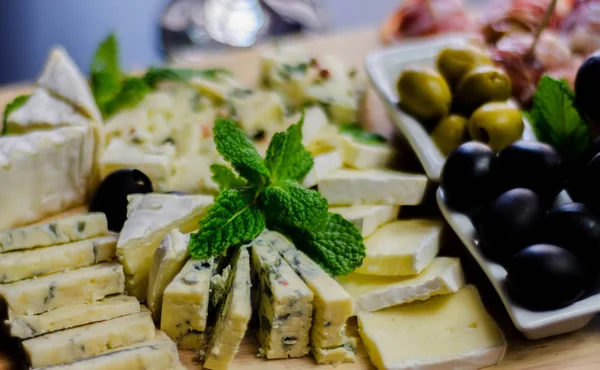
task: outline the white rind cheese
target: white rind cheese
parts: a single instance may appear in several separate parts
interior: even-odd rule
[[[355,306],[355,314],[375,311],[400,304],[404,304],[419,300],[426,300],[435,295],[454,293],[464,285],[464,277],[460,263],[457,258],[437,257],[420,275],[405,277],[397,277],[364,275],[357,273],[352,273],[346,276],[341,276],[336,278],[343,288],[354,298]]]
[[[189,234],[183,234],[177,230],[172,230],[165,236],[156,250],[153,259],[149,277],[147,297],[147,302],[148,308],[152,311],[152,315],[155,322],[159,322],[161,314],[163,295],[164,291],[168,285],[181,270],[183,266],[189,258],[188,250],[189,238]]]
[[[33,368],[55,365],[65,363],[97,355],[109,350],[148,340],[153,338],[156,330],[148,311],[142,312],[113,319],[57,332],[26,340],[22,342],[23,347]]]
[[[140,312],[140,305],[136,298],[122,295],[110,296],[96,302],[71,305],[58,308],[38,315],[24,316],[17,316],[9,319],[5,323],[11,336],[24,339],[95,322],[107,320],[122,316]]]
[[[34,315],[64,306],[92,302],[103,298],[108,295],[122,293],[124,289],[124,278],[122,266],[116,262],[110,262],[65,272],[56,273],[37,278],[0,285],[0,295],[4,300],[13,315]]]
[[[309,188],[315,186],[322,180],[341,168],[342,168],[342,157],[339,151],[334,150],[332,151],[314,156],[314,165],[302,181],[303,186]]]
[[[327,199],[330,205],[386,204],[391,205],[417,205],[421,203],[425,195],[427,179],[424,175],[411,174],[387,170],[363,170],[341,169],[319,182],[319,190],[323,197]]]
[[[385,224],[364,240],[366,251],[366,256],[363,260],[363,264],[355,270],[355,272],[368,275],[399,276],[419,274],[432,262],[439,250],[441,241],[443,222],[424,219],[411,219],[409,220],[398,220]]]
[[[465,286],[456,293],[433,297],[428,300],[358,315],[359,333],[372,362],[378,370],[398,370],[421,369],[431,370],[456,369],[475,370],[499,363],[506,351],[506,342],[501,331],[485,309],[474,286]]]
[[[354,224],[358,229],[363,237],[366,237],[373,233],[377,228],[384,224],[396,219],[400,210],[400,206],[388,205],[355,205],[357,206],[343,207],[330,207],[328,212],[339,214],[347,220]]]
[[[115,255],[117,237],[112,235],[49,247],[0,254],[0,283],[11,282],[45,274],[89,266],[98,263],[112,260]]]
[[[117,253],[119,260],[123,265],[126,276],[126,287],[128,294],[136,296],[140,301],[144,301],[146,297],[150,270],[154,253],[160,242],[170,230],[177,229],[185,233],[198,229],[198,220],[204,217],[213,200],[212,196],[190,195],[147,194],[129,196],[128,217],[123,226],[117,245]]]

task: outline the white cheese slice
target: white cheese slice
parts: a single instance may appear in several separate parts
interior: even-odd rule
[[[116,262],[110,262],[65,272],[56,273],[37,278],[0,285],[0,295],[6,302],[10,311],[15,315],[32,315],[65,306],[92,302],[103,298],[108,295],[122,293],[124,289],[124,278],[122,266]]]
[[[0,233],[0,252],[28,249],[39,247],[43,247],[73,242],[91,238],[108,234],[108,226],[106,217],[104,213],[90,213],[88,214],[79,214],[49,222],[41,224],[13,229],[5,232]]]
[[[0,283],[11,282],[29,278],[40,275],[88,266],[101,262],[110,261],[115,256],[117,236],[113,235],[106,236],[55,246],[22,251],[0,254]]]
[[[355,270],[355,272],[368,275],[398,276],[419,274],[432,262],[439,250],[440,246],[443,222],[424,219],[412,219],[410,220],[397,220],[384,225],[364,240],[366,251],[366,256],[363,260],[363,264]]]
[[[320,154],[313,157],[314,165],[302,181],[303,186],[309,188],[314,186],[341,168],[342,168],[342,157],[339,151],[335,150],[329,152]]]
[[[406,277],[377,276],[354,273],[336,278],[343,288],[353,297],[355,304],[355,313],[370,312],[397,305],[404,304],[419,300],[426,300],[435,295],[454,293],[464,285],[464,277],[459,258],[437,257],[427,268],[418,275]]]
[[[23,339],[29,338],[61,330],[96,322],[108,320],[118,317],[140,312],[140,305],[135,297],[120,295],[106,297],[101,300],[89,303],[85,303],[65,306],[37,315],[32,315],[28,316],[24,315],[12,317],[5,322],[11,336]]]
[[[109,350],[152,339],[155,334],[155,328],[148,310],[138,313],[100,322],[48,334],[23,341],[22,345],[33,368],[61,364],[97,355]]]
[[[354,224],[358,229],[363,237],[369,236],[380,226],[396,219],[400,210],[400,206],[388,205],[355,205],[357,206],[343,207],[330,207],[328,212],[339,214],[346,219]]]
[[[172,230],[165,236],[156,250],[153,259],[149,277],[147,296],[147,302],[148,308],[152,311],[152,315],[155,322],[159,321],[161,316],[162,304],[164,290],[173,279],[181,270],[183,266],[189,258],[188,250],[189,238],[189,234],[183,234],[177,230]]]
[[[0,182],[5,190],[0,193],[0,204],[9,211],[0,213],[0,231],[33,222],[85,203],[96,181],[95,153],[96,145],[94,131],[83,127],[63,127],[55,130],[39,131],[17,136],[4,136],[0,138]]]
[[[394,153],[392,148],[384,144],[367,144],[358,142],[351,138],[347,137],[343,142],[344,148],[344,164],[350,167],[361,170],[368,169],[381,169],[386,167],[390,162],[393,157]]]
[[[302,129],[302,141],[305,146],[309,147],[311,143],[329,129],[333,130],[337,130],[337,127],[330,124],[327,115],[321,106],[313,105],[305,108],[304,113],[305,113],[304,122]],[[301,112],[295,112],[295,113],[284,118],[286,126],[298,123],[301,117]]]
[[[506,343],[503,334],[483,306],[476,288],[470,285],[462,288],[457,293],[433,297],[428,300],[358,315],[359,333],[372,362],[378,370],[439,369],[479,369],[499,363],[506,351]]]
[[[171,191],[179,191],[189,193],[218,194],[219,188],[212,178],[212,173],[209,167],[215,162],[202,153],[198,155],[189,155],[175,159],[172,163],[172,173],[166,183],[166,187]]]
[[[328,201],[330,205],[384,204],[393,205],[417,205],[421,203],[425,195],[427,180],[426,176],[385,170],[363,170],[341,169],[319,182],[318,186],[320,192]]]
[[[126,288],[128,293],[135,296],[142,301],[146,299],[148,279],[154,253],[160,242],[170,230],[177,229],[185,233],[198,229],[198,220],[204,217],[213,200],[212,196],[190,195],[147,194],[129,196],[128,217],[123,226],[117,245],[117,253],[119,260],[123,265],[126,276]]]

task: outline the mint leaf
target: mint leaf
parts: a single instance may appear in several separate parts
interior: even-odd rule
[[[262,193],[260,199],[260,204],[270,227],[285,228],[314,229],[320,228],[323,223],[327,218],[328,206],[327,200],[321,196],[318,192],[311,190],[305,188],[295,181],[285,180],[285,181],[266,187]]]
[[[235,174],[231,169],[226,166],[217,164],[211,164],[210,169],[213,174],[212,178],[219,186],[220,190],[225,190],[227,189],[240,187],[246,185],[246,181]]]
[[[303,147],[302,142],[302,128],[304,121],[304,110],[299,122],[289,127],[285,132],[275,133],[267,149],[265,162],[271,173],[271,177],[273,182],[284,180],[290,180],[301,181],[311,169],[314,163],[310,152]]]
[[[270,180],[270,174],[263,160],[252,143],[244,133],[239,129],[234,121],[223,119],[217,119],[213,127],[214,139],[217,150],[225,160],[231,163],[232,167],[244,178],[247,179],[250,185],[263,186],[268,184]]]
[[[0,136],[6,134],[8,129],[8,118],[11,113],[19,108],[25,104],[31,95],[32,94],[24,94],[14,98],[13,101],[7,104],[3,113],[3,117],[2,126],[0,132]]]
[[[265,229],[265,219],[255,203],[255,199],[257,195],[256,190],[251,188],[231,189],[222,191],[217,197],[206,217],[199,222],[199,231],[191,235],[189,247],[189,251],[192,258],[201,259],[207,259],[222,253],[229,247],[252,240]]]
[[[137,77],[131,77],[125,80],[121,89],[113,99],[105,103],[103,112],[107,118],[122,109],[134,107],[151,91],[151,87],[141,78]]]
[[[368,132],[361,126],[357,122],[356,123],[343,125],[339,127],[339,132],[344,135],[348,135],[358,142],[366,144],[377,145],[386,143],[387,141],[383,136],[377,133]]]
[[[539,83],[534,98],[532,108],[527,116],[530,119],[538,140],[554,147],[563,157],[568,159],[577,158],[588,145],[590,140],[588,124],[580,116],[575,107],[575,97],[573,92],[564,81],[557,80],[544,74]]]
[[[183,82],[188,81],[194,77],[201,77],[213,80],[216,79],[223,74],[231,75],[231,71],[222,68],[204,69],[203,70],[179,68],[161,67],[152,67],[144,74],[144,79],[152,88],[162,82]]]
[[[101,42],[93,58],[91,66],[91,89],[95,100],[101,111],[105,113],[105,105],[114,100],[121,90],[121,86],[123,77],[119,64],[119,51],[117,38],[113,32],[106,39]]]

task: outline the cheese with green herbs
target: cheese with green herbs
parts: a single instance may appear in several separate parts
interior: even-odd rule
[[[355,225],[364,237],[371,235],[377,228],[384,224],[396,219],[399,213],[400,206],[388,205],[354,205],[356,206],[344,207],[330,207],[329,212],[338,214]]]

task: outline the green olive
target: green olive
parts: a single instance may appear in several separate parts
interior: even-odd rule
[[[524,124],[520,111],[504,102],[492,102],[483,105],[476,110],[469,119],[468,126],[469,133],[472,139],[478,141],[488,144],[494,151],[499,151],[521,138],[524,130]]]
[[[456,103],[460,110],[468,114],[472,112],[484,103],[495,101],[505,101],[511,96],[511,83],[510,79],[503,71],[496,67],[489,65],[481,65],[468,72],[461,80],[457,87],[456,94]]]
[[[452,98],[450,90],[447,84],[441,75],[434,70],[429,68],[412,67],[407,69],[402,72],[397,82],[397,87],[400,99],[400,104],[403,109],[417,118],[424,121],[437,120],[447,115],[450,108]]]
[[[449,47],[440,51],[436,60],[436,67],[449,84],[451,88],[455,88],[465,74],[477,66],[485,64],[491,64],[491,61],[484,51],[474,46],[468,45],[461,46]]]
[[[442,153],[446,156],[468,139],[468,132],[467,128],[468,120],[462,116],[453,114],[448,116],[447,116],[440,121],[432,133],[432,139],[436,144]]]

